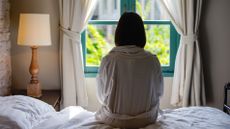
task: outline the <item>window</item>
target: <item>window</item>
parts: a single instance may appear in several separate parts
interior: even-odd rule
[[[163,76],[172,76],[174,71],[174,66],[176,53],[178,48],[179,36],[172,24],[165,15],[160,9],[157,0],[105,0],[100,0],[96,8],[93,16],[88,25],[86,30],[82,34],[82,43],[83,49],[84,63],[85,75],[89,77],[95,77],[102,58],[114,47],[114,36],[117,23],[121,14],[126,11],[132,11],[137,13],[143,18],[146,32],[146,44],[145,49],[158,56],[162,66]]]

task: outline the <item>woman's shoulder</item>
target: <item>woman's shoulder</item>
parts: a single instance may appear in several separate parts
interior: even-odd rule
[[[144,50],[144,53],[149,56],[156,57],[156,55],[146,50]]]
[[[110,52],[102,58],[102,63],[108,64],[109,62],[110,64],[115,61],[117,56],[116,53],[110,53]]]
[[[144,50],[145,55],[146,55],[154,60],[158,60],[158,59],[157,55],[150,52],[146,50]]]
[[[151,52],[144,50],[143,51],[138,53],[138,54],[133,55],[129,54],[131,55],[127,55],[124,57],[137,58],[147,58],[145,57],[150,58],[153,60],[158,60],[158,59],[157,55],[151,53]],[[112,60],[123,57],[125,55],[122,53],[118,52],[110,51],[107,55],[103,57],[103,60],[108,60],[106,61]]]
[[[160,65],[161,67],[160,62],[156,54],[152,54],[151,52],[145,50],[146,56],[147,54],[149,58],[154,65],[155,66],[156,66],[160,67]]]
[[[105,60],[112,60],[117,58],[121,55],[120,54],[119,52],[111,51],[110,52],[102,58]]]
[[[102,60],[110,60],[116,57],[118,55],[115,53],[110,52],[102,58],[104,59]]]

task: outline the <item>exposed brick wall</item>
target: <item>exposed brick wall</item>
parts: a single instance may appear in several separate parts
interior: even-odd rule
[[[10,35],[9,28],[10,24],[9,13],[10,6],[9,5],[9,1],[7,0],[0,0],[0,96],[5,95],[6,95],[10,94],[11,78],[11,64],[10,47],[10,41],[9,37]]]

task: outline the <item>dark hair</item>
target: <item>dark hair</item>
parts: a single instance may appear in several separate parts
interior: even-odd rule
[[[145,31],[142,19],[141,18],[138,14],[131,12],[125,12],[121,17],[119,20],[116,30],[115,35],[115,42],[116,46],[133,45],[135,45],[142,48],[145,46],[146,42],[146,38]]]

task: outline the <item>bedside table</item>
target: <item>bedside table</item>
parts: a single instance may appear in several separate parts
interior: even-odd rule
[[[56,111],[59,111],[60,109],[61,93],[61,91],[59,90],[42,90],[42,97],[38,98],[35,99],[38,99],[51,105],[55,108]],[[26,90],[15,90],[11,93],[14,95],[27,95],[26,92]]]

